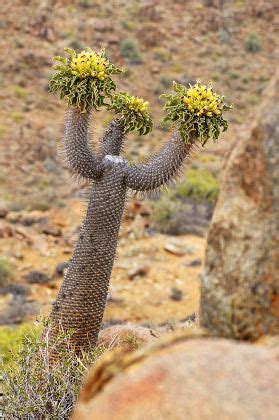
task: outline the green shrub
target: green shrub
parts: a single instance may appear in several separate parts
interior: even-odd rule
[[[18,326],[6,326],[0,327],[0,352],[2,360],[5,365],[12,365],[15,359],[18,355],[24,337],[31,334],[31,324],[25,323]],[[39,333],[39,329],[36,330],[36,335],[40,334]]]
[[[15,112],[17,111],[11,113],[11,117],[14,122],[19,123],[23,120],[23,116],[21,112]]]
[[[176,185],[174,190],[164,193],[158,201],[151,202],[152,209],[151,222],[152,226],[157,230],[163,233],[176,235],[188,233],[203,234],[204,230],[207,226],[212,214],[213,209],[218,190],[217,180],[212,173],[206,170],[190,169],[186,175],[186,179]]]
[[[187,171],[186,178],[181,182],[177,184],[173,192],[169,193],[179,198],[187,197],[194,200],[203,201],[214,202],[217,196],[218,190],[218,182],[215,176],[209,171],[205,169],[201,170],[197,169],[191,169]]]
[[[171,56],[169,51],[164,47],[158,47],[153,50],[154,59],[159,60],[157,61],[165,62],[169,61]]]
[[[245,42],[245,50],[248,52],[255,53],[261,50],[261,43],[260,39],[256,33],[251,33],[246,37]]]
[[[123,40],[120,46],[121,55],[130,63],[133,64],[139,64],[143,62],[141,55],[138,45],[135,40],[130,39],[127,39]]]
[[[26,99],[28,95],[28,91],[24,88],[20,86],[15,86],[14,89],[14,93],[17,98],[22,99]]]
[[[4,287],[8,285],[13,272],[13,268],[12,265],[8,259],[4,257],[0,257],[0,287]]]

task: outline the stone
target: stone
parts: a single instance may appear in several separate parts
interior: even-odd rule
[[[57,264],[55,270],[55,274],[60,277],[62,277],[64,275],[65,271],[68,267],[69,263],[67,262],[62,262]]]
[[[279,128],[278,124],[279,114],[279,71],[267,87],[262,104],[253,118],[252,126],[236,143],[228,159],[224,172],[224,176],[208,236],[204,271],[202,275],[201,294],[201,324],[215,335],[243,339],[256,339],[263,335],[279,334],[279,252],[278,243],[279,221]]]
[[[183,298],[183,294],[182,290],[176,287],[172,287],[171,292],[170,299],[176,301],[181,301]]]
[[[11,226],[1,223],[0,224],[0,238],[6,238],[14,236],[14,231]]]
[[[43,223],[41,227],[41,232],[47,235],[54,236],[54,237],[58,237],[62,236],[62,231],[59,227],[52,224],[48,222],[49,223]]]
[[[30,285],[31,284],[45,284],[49,282],[50,280],[49,276],[42,272],[35,270],[34,270],[30,272],[25,276],[24,277]]]
[[[274,420],[278,419],[279,399],[279,365],[278,361],[279,353],[278,348],[268,348],[245,343],[238,343],[230,340],[199,337],[198,333],[196,338],[184,333],[182,335],[169,335],[163,341],[159,340],[135,352],[127,352],[107,353],[91,370],[85,381],[73,415],[73,420],[106,420],[112,418],[116,420],[152,420],[156,419],[173,420],[214,420],[218,419],[235,420],[241,419]]]
[[[21,220],[22,216],[21,212],[13,211],[11,211],[7,214],[6,219],[7,221],[11,223],[19,223]]]
[[[8,212],[8,210],[3,203],[0,202],[0,218],[5,218],[7,216]]]
[[[187,250],[183,244],[181,244],[178,242],[169,242],[164,246],[164,250],[174,255],[181,256],[185,255],[187,252]]]
[[[131,281],[132,280],[136,277],[139,276],[141,277],[144,276],[148,273],[149,269],[149,267],[145,265],[140,265],[136,267],[135,267],[128,272],[128,277]]]
[[[121,347],[126,349],[130,349],[132,350],[147,342],[156,340],[160,337],[160,333],[153,329],[139,326],[135,325],[115,325],[104,329],[100,331],[98,339],[98,344],[110,349]]]
[[[191,261],[190,262],[188,265],[190,267],[196,267],[201,265],[202,264],[202,260],[200,258],[196,258],[198,259],[195,259]]]

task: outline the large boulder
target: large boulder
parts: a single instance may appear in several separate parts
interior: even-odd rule
[[[91,371],[86,379],[74,412],[73,420],[128,420],[182,420],[186,419],[197,420],[214,420],[218,419],[235,420],[273,420],[278,419],[279,405],[279,374],[278,349],[236,342],[224,339],[202,338],[190,338],[181,336],[169,338],[134,352],[118,352],[106,355]]]
[[[225,169],[223,181],[208,236],[205,267],[202,277],[201,294],[201,324],[210,330],[214,335],[244,339],[255,339],[264,334],[279,334],[279,249],[278,245],[279,223],[279,74],[277,73],[265,91],[263,102],[254,117],[251,129],[240,137],[231,153]]]

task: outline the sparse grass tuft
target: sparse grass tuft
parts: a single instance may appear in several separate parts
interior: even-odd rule
[[[8,285],[13,272],[13,267],[11,263],[7,258],[3,257],[0,256],[0,287],[4,287]]]
[[[46,330],[45,339],[39,338],[37,332],[31,331],[25,336],[18,355],[14,355],[13,365],[4,366],[3,373],[3,386],[4,396],[5,418],[40,419],[58,420],[59,419],[69,419],[78,395],[82,382],[84,376],[92,365],[102,355],[105,350],[104,346],[90,349],[87,353],[80,354],[79,356],[75,355],[74,350],[71,345],[70,334],[61,333],[55,342],[51,346],[48,340],[48,331]],[[49,362],[53,347],[59,350],[57,361]]]

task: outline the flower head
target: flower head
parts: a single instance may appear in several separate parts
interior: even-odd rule
[[[186,94],[182,99],[185,106],[190,112],[199,115],[205,115],[211,117],[214,115],[220,115],[222,108],[222,100],[220,96],[213,92],[212,85],[206,86],[198,82],[193,86],[192,86],[187,90]]]
[[[97,53],[91,50],[84,50],[72,58],[70,65],[72,70],[72,74],[78,76],[82,78],[87,77],[94,77],[100,80],[104,80],[107,75],[106,73],[106,69],[109,64],[109,61],[105,59],[101,52]]]
[[[119,69],[106,58],[104,50],[96,52],[89,48],[77,53],[71,49],[64,50],[71,56],[67,57],[55,56],[54,60],[60,63],[53,68],[58,71],[53,76],[50,82],[50,92],[60,91],[60,95],[61,99],[67,97],[69,106],[78,107],[83,113],[91,108],[99,109],[104,103],[105,98],[110,96],[112,91],[116,89],[115,83],[110,76],[124,71]]]
[[[226,130],[228,126],[227,122],[223,117],[223,111],[230,110],[233,106],[225,104],[224,97],[213,92],[213,87],[211,83],[207,86],[198,81],[192,86],[191,83],[189,88],[174,82],[173,86],[175,93],[162,95],[167,101],[164,108],[168,113],[162,122],[171,122],[177,126],[181,135],[185,142],[189,141],[190,137],[198,138],[204,144],[210,137],[216,140],[220,133],[220,129]]]
[[[153,124],[152,119],[148,111],[149,103],[138,97],[130,95],[124,92],[119,92],[121,93],[116,94],[111,97],[111,103],[108,108],[118,114],[121,114],[120,121],[124,128],[124,132],[139,130],[139,134],[146,134],[150,132],[153,128]]]

